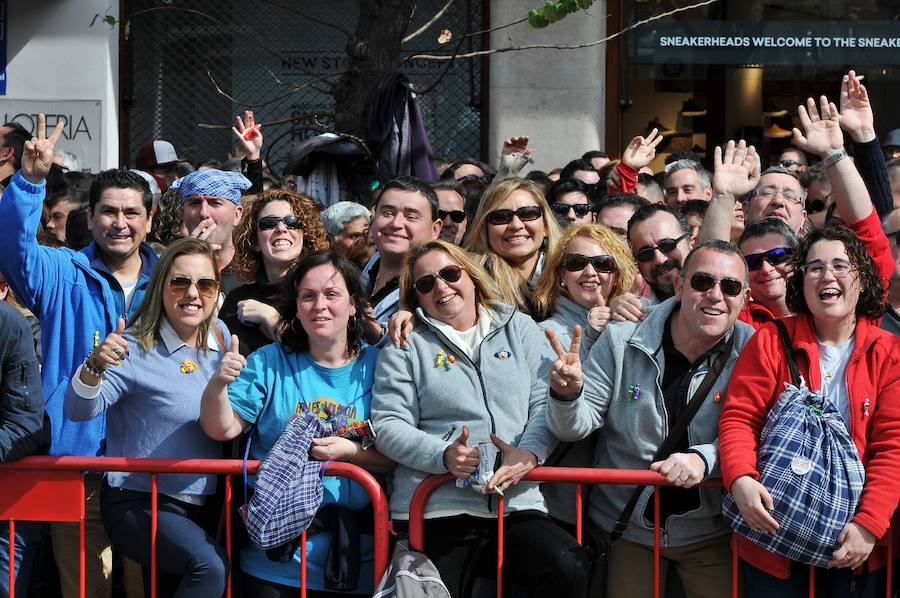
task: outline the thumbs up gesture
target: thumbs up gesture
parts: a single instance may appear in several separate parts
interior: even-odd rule
[[[445,449],[443,457],[444,464],[447,468],[449,472],[457,478],[463,478],[473,473],[476,469],[479,463],[478,451],[476,447],[467,447],[469,432],[467,427],[463,426],[462,431],[459,437]]]
[[[598,286],[596,290],[596,298],[595,305],[588,311],[588,322],[590,326],[598,332],[602,332],[610,320],[612,315],[611,310],[606,303],[601,286]]]
[[[227,385],[235,380],[246,365],[246,360],[239,352],[239,340],[237,336],[233,334],[231,338],[231,345],[230,349],[224,356],[217,371],[216,376],[221,382]]]
[[[128,353],[128,344],[123,336],[125,328],[125,322],[124,318],[119,318],[116,329],[108,335],[100,345],[93,350],[92,355],[92,365],[94,369],[101,372],[111,365],[119,365]]]

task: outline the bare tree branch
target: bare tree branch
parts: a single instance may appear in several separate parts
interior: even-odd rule
[[[454,55],[413,54],[407,60],[419,59],[445,61],[454,59],[469,58],[499,53],[537,49],[548,49],[565,50],[592,47],[603,44],[622,35],[627,32],[645,24],[682,12],[698,8],[717,2],[719,0],[704,0],[697,3],[675,9],[637,22],[624,28],[619,31],[601,39],[581,44],[536,44],[492,49]]]
[[[527,17],[506,24],[473,32],[465,33],[459,38],[460,40],[497,31],[523,23],[528,21]],[[402,65],[419,56],[418,54],[410,54],[401,60]],[[428,50],[423,51],[425,52],[432,52],[440,49],[444,46],[436,46]]]
[[[428,21],[417,30],[402,39],[401,44],[407,43],[413,39],[426,31],[443,16],[454,2],[456,0],[448,0],[442,8]]]
[[[341,33],[346,37],[351,37],[352,33],[336,24],[319,19],[309,14],[300,11],[292,7],[270,0],[263,0],[265,3],[273,5],[300,16],[309,21],[335,30]]]
[[[326,112],[309,112],[287,118],[271,121],[263,123],[267,126],[271,126],[295,122],[305,120],[312,120],[316,126],[324,129],[325,127],[319,123],[317,119],[321,117],[334,118],[334,113]],[[232,124],[227,124],[197,123],[198,127],[206,129],[231,129]]]
[[[258,103],[243,102],[233,97],[224,91],[212,75],[207,65],[206,70],[209,79],[213,85],[216,92],[234,103],[247,109],[256,109],[260,107],[279,102],[300,91],[308,87],[312,87],[316,83],[328,78],[338,76],[343,74],[343,72],[331,73],[320,76],[312,80],[302,84],[296,84],[290,83],[291,91],[274,98]],[[263,67],[278,85],[286,85],[271,72],[271,70],[263,66]],[[315,89],[321,93],[328,93],[316,88]]]

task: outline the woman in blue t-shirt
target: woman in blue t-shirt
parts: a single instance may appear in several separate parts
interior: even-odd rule
[[[280,318],[280,341],[257,350],[245,360],[236,349],[237,339],[203,394],[200,422],[204,430],[215,440],[230,440],[253,425],[250,453],[251,459],[265,459],[293,415],[312,412],[330,424],[335,435],[314,440],[309,457],[321,461],[349,461],[376,472],[388,471],[393,463],[356,438],[366,429],[378,349],[361,345],[361,290],[358,271],[348,260],[332,252],[314,253],[301,259],[289,275],[278,307]],[[307,584],[310,596],[325,595],[325,591],[372,594],[372,536],[354,533],[354,512],[369,506],[368,494],[355,483],[345,479],[327,477],[324,481],[325,499],[307,538]],[[241,568],[245,575],[245,595],[255,597],[295,596],[300,578],[300,549],[276,554],[249,545],[241,551]],[[331,546],[335,525],[341,525],[351,540]]]

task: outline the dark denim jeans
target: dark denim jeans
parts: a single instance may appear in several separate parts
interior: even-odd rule
[[[864,582],[864,588],[858,588],[863,577],[854,577],[850,569],[833,569],[817,568],[815,580],[816,598],[882,598],[885,594],[886,570],[882,569],[868,574]],[[798,563],[793,563],[789,579],[776,578],[743,562],[747,590],[746,595],[751,597],[762,596],[769,598],[807,598],[809,594],[809,575],[808,566]]]
[[[16,573],[15,584],[15,597],[20,598],[27,598],[30,580],[35,566],[35,562],[40,550],[44,535],[42,529],[46,524],[41,522],[15,521],[15,555],[14,564]],[[7,521],[0,521],[0,598],[6,598],[9,594],[9,526]]]

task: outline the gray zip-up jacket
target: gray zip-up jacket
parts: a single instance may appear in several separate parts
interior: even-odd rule
[[[557,437],[565,441],[579,440],[601,427],[594,455],[594,466],[600,468],[647,469],[656,451],[668,433],[668,417],[660,384],[665,366],[662,345],[664,326],[678,303],[672,297],[649,311],[646,319],[639,323],[611,323],[592,348],[587,361],[583,363],[584,383],[582,394],[572,401],[550,398],[547,411],[550,428]],[[754,332],[753,327],[737,321],[732,332],[736,337],[726,364],[688,428],[689,447],[701,454],[707,465],[708,477],[718,477],[718,422],[729,378],[740,351]],[[717,488],[701,488],[701,506],[696,510],[669,517],[662,527],[662,546],[683,546],[731,532],[721,515],[721,491]],[[606,531],[610,531],[633,492],[634,486],[599,485],[592,488],[589,514],[594,523]],[[645,508],[652,497],[652,488],[646,488],[631,517],[624,538],[644,545],[653,545],[653,521],[644,519]],[[702,381],[711,364],[708,360],[698,370],[692,380],[687,394],[689,399]],[[629,400],[628,385],[640,385],[640,393],[636,399]]]
[[[372,413],[378,451],[397,462],[391,497],[391,517],[408,520],[410,500],[417,486],[427,475],[448,473],[443,461],[444,450],[460,435],[463,425],[469,428],[468,446],[490,441],[491,432],[507,443],[533,453],[542,463],[556,444],[547,426],[545,411],[548,392],[548,375],[555,356],[543,333],[529,317],[504,304],[494,303],[491,307],[496,317],[480,346],[476,363],[471,360],[429,321],[421,309],[417,310],[420,323],[408,339],[408,351],[389,345],[380,353],[373,390]],[[495,516],[496,501],[494,495],[482,495],[470,488],[458,488],[450,482],[433,493],[426,509],[427,517],[460,515]],[[546,511],[543,498],[536,483],[521,482],[505,491],[507,511],[531,509]],[[451,367],[436,364],[439,351],[456,357]]]

